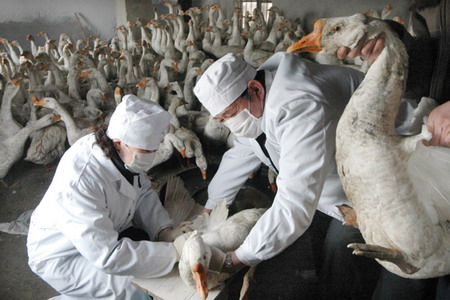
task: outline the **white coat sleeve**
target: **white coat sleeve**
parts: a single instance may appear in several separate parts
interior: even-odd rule
[[[166,228],[173,225],[173,221],[170,217],[168,213],[163,206],[157,194],[153,190],[151,186],[151,182],[146,178],[142,178],[143,185],[139,201],[139,204],[136,210],[135,215],[133,219],[133,225],[137,228],[143,229],[149,236],[151,240],[157,240],[158,235],[162,229]]]
[[[176,262],[176,250],[171,243],[143,241],[133,241],[127,238],[118,240],[118,233],[108,215],[118,212],[111,212],[107,206],[104,194],[97,183],[78,180],[73,182],[56,197],[59,205],[57,220],[60,230],[73,244],[81,254],[96,267],[108,274],[121,275],[129,275],[139,277],[157,277],[162,276],[170,272]]]
[[[233,147],[226,152],[223,156],[218,170],[211,181],[208,187],[208,194],[209,198],[205,206],[208,209],[213,209],[219,200],[226,199],[228,206],[234,201],[235,197],[250,175],[253,171],[257,170],[261,163],[261,161],[255,154],[249,142],[249,139],[236,137]]]
[[[334,135],[335,124],[328,122],[324,119],[323,109],[320,104],[313,101],[296,102],[292,103],[281,112],[281,120],[274,128],[274,137],[280,145],[279,173],[277,180],[278,191],[271,206],[253,228],[241,247],[236,250],[237,257],[246,265],[255,265],[261,261],[274,257],[290,245],[305,232],[311,223],[320,197],[326,175],[332,164],[335,147],[334,142]]]

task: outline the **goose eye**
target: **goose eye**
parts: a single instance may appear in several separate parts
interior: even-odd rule
[[[339,26],[335,26],[332,30],[334,32],[339,32],[341,30],[341,26],[337,25]]]

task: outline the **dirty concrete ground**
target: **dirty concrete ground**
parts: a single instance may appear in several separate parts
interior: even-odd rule
[[[43,300],[58,295],[56,291],[43,281],[29,269],[27,262],[28,258],[26,248],[26,236],[22,235],[11,235],[0,231],[0,299],[8,300],[25,299],[32,299]],[[44,166],[35,164],[21,160],[13,166],[5,179],[9,187],[0,186],[0,223],[14,221],[25,211],[35,208],[40,201],[51,181],[55,171],[53,170],[48,171]]]

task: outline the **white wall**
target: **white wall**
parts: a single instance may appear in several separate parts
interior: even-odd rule
[[[25,39],[26,35],[30,34],[34,36],[37,44],[43,44],[44,39],[36,36],[41,31],[47,32],[52,39],[58,39],[61,33],[67,33],[74,39],[73,43],[79,38],[84,38],[84,34],[74,14],[77,13],[83,28],[87,35],[95,35],[105,39],[109,39],[115,35],[116,19],[116,1],[110,0],[20,0],[10,1],[2,0],[0,12],[0,37],[10,40],[18,40],[24,48],[29,48],[29,43]]]

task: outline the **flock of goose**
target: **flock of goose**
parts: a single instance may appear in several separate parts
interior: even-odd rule
[[[235,8],[231,19],[226,19],[220,6],[216,4],[199,8],[195,6],[183,12],[179,5],[163,1],[170,13],[160,15],[154,9],[154,18],[144,25],[140,20],[117,27],[117,36],[106,42],[95,36],[74,41],[63,32],[57,41],[44,32],[38,33],[36,39],[28,34],[30,52],[26,50],[17,42],[0,39],[4,49],[0,49],[0,89],[2,96],[0,115],[0,180],[6,185],[4,179],[13,164],[18,161],[26,150],[26,160],[39,164],[47,165],[61,157],[68,146],[89,132],[92,126],[106,123],[124,94],[131,93],[160,104],[173,115],[169,127],[161,139],[161,145],[153,166],[163,163],[178,151],[183,157],[194,158],[205,179],[207,163],[202,144],[232,146],[233,136],[226,127],[216,121],[203,109],[193,93],[193,87],[197,79],[214,60],[230,52],[240,55],[250,64],[257,67],[278,51],[284,51],[304,34],[300,24],[288,21],[274,5],[270,10],[266,21],[261,11],[257,9],[242,16],[240,8]],[[59,115],[62,121],[48,117],[47,122],[35,122],[48,114]],[[31,137],[31,144],[25,149],[27,138]]]

